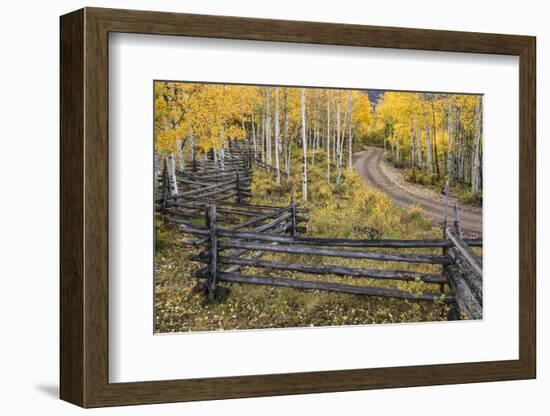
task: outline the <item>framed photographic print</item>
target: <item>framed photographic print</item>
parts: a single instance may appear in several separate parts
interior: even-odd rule
[[[341,391],[535,378],[536,372],[535,293],[535,37],[90,8],[61,16],[61,399],[87,407]]]

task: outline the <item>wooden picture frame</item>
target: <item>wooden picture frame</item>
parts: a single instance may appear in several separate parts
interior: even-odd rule
[[[61,37],[60,52],[61,75],[60,108],[61,152],[60,341],[60,395],[62,399],[83,407],[93,407],[342,391],[536,378],[536,274],[536,152],[535,148],[536,108],[536,42],[535,37],[337,24],[92,8],[86,8],[62,16],[60,22]],[[109,383],[108,372],[108,67],[108,35],[112,32],[355,46],[508,55],[518,56],[520,69],[519,113],[520,127],[519,158],[520,162],[519,209],[519,359],[515,360],[298,373],[123,383]]]

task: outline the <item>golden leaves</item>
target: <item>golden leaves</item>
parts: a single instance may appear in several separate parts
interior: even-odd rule
[[[156,82],[155,87],[155,141],[157,151],[163,153],[175,150],[177,142],[184,139],[193,134],[198,148],[205,151],[214,148],[219,149],[225,138],[242,139],[245,134],[240,124],[240,119],[242,115],[241,96],[239,89],[222,85],[214,85],[171,82]]]

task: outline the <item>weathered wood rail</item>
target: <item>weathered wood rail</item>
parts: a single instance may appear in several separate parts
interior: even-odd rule
[[[222,300],[230,291],[221,283],[276,286],[307,290],[315,290],[400,299],[408,301],[439,302],[452,305],[450,318],[482,319],[482,260],[471,247],[482,247],[482,239],[462,239],[458,206],[454,207],[454,223],[449,227],[446,214],[442,238],[420,240],[323,238],[298,235],[306,231],[304,224],[308,222],[307,209],[296,205],[293,194],[288,206],[249,204],[253,166],[277,174],[276,169],[253,158],[244,146],[234,142],[223,163],[207,159],[188,163],[189,170],[177,173],[178,184],[181,190],[176,194],[170,195],[165,171],[161,179],[161,191],[157,200],[157,208],[167,220],[179,224],[181,231],[194,237],[181,240],[186,244],[203,248],[189,258],[203,265],[194,273],[199,282],[194,290],[202,292],[210,299]],[[370,266],[378,262],[431,265],[435,272],[378,269]],[[369,267],[352,267],[318,262],[318,258],[335,258],[369,262]],[[426,288],[420,292],[413,292],[386,285],[391,281],[419,282]],[[357,280],[358,284],[353,285],[321,280],[322,276],[340,276]],[[261,259],[265,253],[281,254],[285,260]],[[314,264],[305,261],[309,256]],[[305,276],[296,279],[296,273]],[[306,277],[315,275],[316,280]]]
[[[280,262],[249,258],[225,254],[228,249],[240,248],[248,251],[285,253],[290,255],[323,256],[331,257],[414,263],[425,263],[439,265],[450,265],[450,258],[443,256],[407,253],[403,254],[383,253],[352,249],[333,249],[334,246],[351,245],[355,248],[374,247],[378,248],[397,247],[442,247],[448,244],[443,240],[409,241],[405,240],[355,241],[340,239],[325,239],[319,238],[311,239],[300,237],[294,238],[282,235],[257,232],[241,232],[220,228],[197,228],[182,226],[182,231],[199,236],[210,236],[200,242],[206,249],[191,258],[206,265],[195,273],[197,278],[208,279],[208,287],[212,289],[210,297],[214,296],[213,282],[224,282],[261,285],[268,285],[304,289],[309,289],[422,301],[454,302],[453,296],[432,292],[418,294],[392,288],[358,285],[346,285],[338,283],[306,280],[292,278],[257,275],[249,275],[225,272],[223,268],[228,265],[244,267],[319,275],[330,275],[383,280],[414,281],[439,285],[447,283],[446,276],[425,273],[381,270],[358,267],[349,267],[327,264],[311,264],[296,262]],[[210,218],[216,214],[215,206],[211,206],[209,213]],[[216,233],[216,246],[212,245],[212,233]],[[215,277],[210,273],[216,269]]]

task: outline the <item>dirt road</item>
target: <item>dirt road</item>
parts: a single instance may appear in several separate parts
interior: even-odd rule
[[[386,193],[396,205],[402,208],[407,208],[415,204],[421,207],[425,214],[437,224],[443,224],[445,207],[443,196],[417,185],[409,184],[402,179],[401,175],[383,161],[383,149],[374,147],[366,147],[364,151],[354,154],[354,166],[367,185],[372,186]],[[479,209],[467,209],[460,209],[460,216],[462,228],[465,234],[482,237],[482,214]],[[449,208],[449,219],[453,220],[453,211]]]

